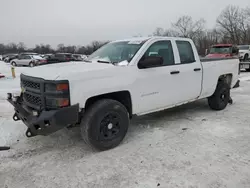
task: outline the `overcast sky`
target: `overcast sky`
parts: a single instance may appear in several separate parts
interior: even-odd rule
[[[250,6],[250,0],[0,0],[0,43],[19,42],[24,42],[28,47],[32,47],[36,44],[42,43],[46,44],[50,44],[54,47],[60,43],[76,45],[84,45],[94,40],[109,40],[125,38],[140,34],[146,36],[152,33],[156,27],[162,27],[166,28],[179,17],[183,15],[190,15],[195,19],[204,18],[207,22],[207,27],[213,27],[217,17],[224,8],[230,4],[242,7]]]

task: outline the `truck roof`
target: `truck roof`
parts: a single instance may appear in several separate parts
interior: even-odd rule
[[[129,41],[133,42],[134,41],[144,41],[158,39],[167,39],[171,40],[169,39],[185,40],[192,40],[188,38],[176,37],[165,37],[157,36],[153,36],[151,37],[138,37],[130,38],[119,40],[111,41],[114,42],[118,42]]]

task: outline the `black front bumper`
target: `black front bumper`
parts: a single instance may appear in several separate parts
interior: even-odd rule
[[[13,117],[14,121],[22,120],[24,123],[28,128],[26,135],[28,137],[36,136],[37,135],[41,135],[46,136],[55,132],[65,127],[78,123],[79,119],[79,104],[74,105],[67,107],[61,108],[57,110],[43,111],[42,111],[38,113],[35,111],[26,106],[21,102],[20,97],[17,97],[15,101],[11,96],[7,100],[13,105],[15,109],[15,113]]]

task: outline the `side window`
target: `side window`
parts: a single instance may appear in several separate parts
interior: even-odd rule
[[[23,57],[23,59],[31,59],[31,57],[26,55],[26,56]]]
[[[190,42],[186,41],[176,41],[177,47],[179,52],[181,63],[182,64],[191,63],[195,62],[195,60],[193,50],[191,45]]]
[[[19,58],[20,59],[24,59],[25,57],[25,55],[19,55],[18,59]]]
[[[164,61],[163,64],[165,66],[169,65],[173,65],[175,64],[174,59],[173,49],[172,48],[171,41],[158,41],[151,45],[144,55],[145,57],[150,56],[155,56],[162,57]]]

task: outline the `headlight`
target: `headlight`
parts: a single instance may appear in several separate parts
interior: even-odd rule
[[[48,83],[50,84],[45,84],[45,92],[68,92],[69,90],[69,84],[67,83],[53,84],[55,83]]]
[[[66,107],[70,105],[69,86],[69,85],[68,81],[54,81],[50,82],[46,82],[45,85],[45,99],[46,107],[49,108],[57,108]]]

